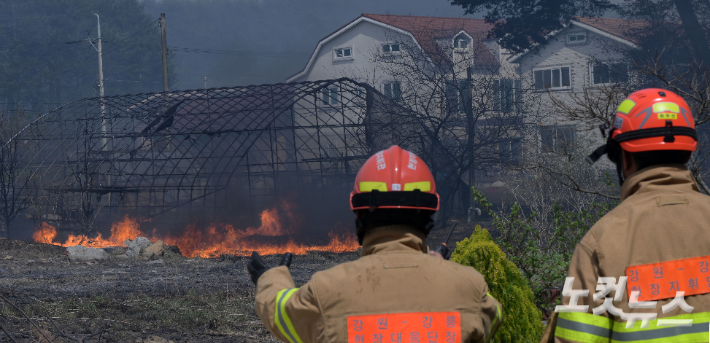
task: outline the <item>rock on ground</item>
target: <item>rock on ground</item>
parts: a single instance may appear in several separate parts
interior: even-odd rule
[[[146,258],[151,258],[154,256],[162,256],[166,247],[166,246],[162,240],[158,240],[157,242],[144,249],[142,255]]]
[[[124,242],[124,245],[128,246],[128,249],[125,254],[129,257],[135,257],[139,256],[140,252],[144,249],[151,245],[151,242],[147,238],[143,237],[138,237],[132,241],[128,239]]]
[[[89,261],[106,259],[108,255],[103,249],[99,248],[93,248],[87,247],[80,245],[67,247],[66,251],[70,261]]]

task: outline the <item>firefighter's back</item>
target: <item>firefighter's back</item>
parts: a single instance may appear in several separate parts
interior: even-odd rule
[[[451,328],[449,336],[461,334],[460,342],[477,341],[485,336],[485,326],[482,312],[491,311],[491,303],[486,303],[487,286],[481,274],[473,268],[430,256],[420,251],[412,249],[408,251],[385,251],[361,257],[357,260],[315,274],[311,282],[319,300],[325,327],[323,341],[334,342],[348,342],[348,330],[351,336],[362,332],[366,335],[376,335],[378,330],[373,331],[359,325],[368,326],[368,322],[360,323],[361,315],[379,314],[371,319],[376,323],[378,318],[383,333],[389,333],[395,321],[417,320],[416,327],[420,328],[414,335],[421,337],[421,342],[430,341],[428,335],[432,335],[432,341],[446,342],[447,331],[435,332],[434,328]],[[418,313],[413,317],[400,317],[389,315],[396,313]],[[447,311],[450,316],[457,312],[461,317],[447,319]],[[388,342],[398,338],[386,336]],[[460,325],[460,330],[453,327]],[[368,336],[367,341],[373,341]]]

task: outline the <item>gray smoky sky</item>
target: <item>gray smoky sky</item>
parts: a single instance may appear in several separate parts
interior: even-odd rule
[[[283,82],[286,78],[303,68],[319,40],[364,13],[454,17],[464,17],[463,9],[444,0],[360,0],[354,1],[326,0],[145,0],[145,12],[157,18],[161,12],[166,14],[167,41],[172,55],[172,73],[177,79],[172,89],[193,89],[205,87],[205,76],[207,88]]]

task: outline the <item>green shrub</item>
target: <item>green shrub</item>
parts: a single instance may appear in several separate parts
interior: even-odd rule
[[[464,265],[473,267],[483,275],[489,287],[489,293],[501,303],[503,308],[503,323],[491,342],[538,342],[543,333],[542,316],[541,312],[535,305],[533,293],[515,265],[507,260],[506,256],[498,246],[492,240],[487,230],[477,226],[472,236],[457,243],[456,249],[452,255],[451,260]]]
[[[578,208],[568,209],[555,202],[546,214],[533,211],[527,214],[517,202],[499,212],[494,209],[493,205],[480,191],[472,189],[476,201],[492,218],[491,229],[501,234],[493,240],[518,269],[532,290],[536,306],[549,316],[556,305],[560,305],[560,298],[554,300],[549,297],[549,290],[562,287],[567,274],[572,255],[578,243],[594,223],[616,206],[617,202],[612,201],[600,202],[594,201]]]

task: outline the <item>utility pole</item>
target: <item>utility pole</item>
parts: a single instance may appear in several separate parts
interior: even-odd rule
[[[105,109],[105,103],[104,98],[105,94],[104,81],[102,59],[102,41],[100,27],[100,19],[99,15],[95,13],[97,20],[98,39],[97,40],[98,61],[99,71],[99,89],[100,95],[101,117],[101,127],[102,137],[101,142],[102,146],[101,150],[105,152],[109,151],[108,150],[107,143],[107,121]],[[107,180],[109,188],[111,185],[111,177],[109,173]],[[109,206],[111,203],[111,193],[109,193]],[[90,38],[88,42],[91,42]]]
[[[102,63],[102,41],[100,27],[100,19],[99,15],[95,13],[97,20],[98,37],[97,42],[97,47],[95,47],[98,52],[99,81],[99,86],[101,109],[101,120],[102,142],[102,150],[106,151],[107,149],[106,127],[105,108],[104,97],[105,93],[104,84],[103,68]],[[88,42],[91,42],[90,38]]]
[[[475,125],[473,116],[472,99],[473,101],[472,72],[470,65],[467,69],[467,81],[465,105],[468,127],[468,150],[470,155],[469,170],[469,206],[467,220],[469,224],[473,223],[475,207],[474,209],[475,199],[473,195],[472,189],[475,185],[474,151]]]
[[[99,84],[100,98],[104,98],[104,81],[102,63],[102,41],[100,27],[100,19],[98,14],[94,14],[97,16],[98,38],[98,45],[97,43],[99,73]],[[103,115],[103,110],[102,113]]]
[[[161,13],[160,16],[161,35],[162,51],[162,55],[163,77],[163,91],[169,91],[168,82],[168,76],[167,53],[166,33],[165,20],[165,13]]]

